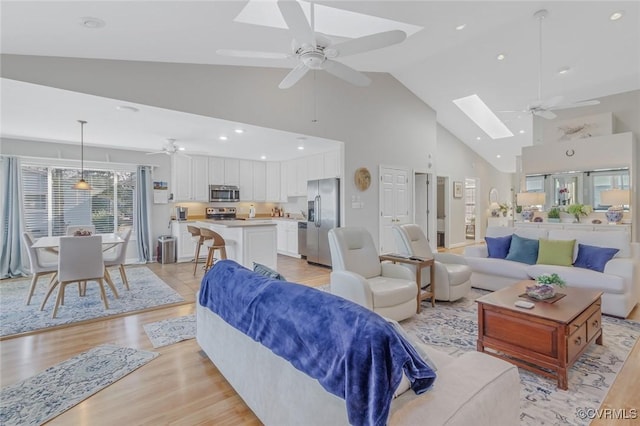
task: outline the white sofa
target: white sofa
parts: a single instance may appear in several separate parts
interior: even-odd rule
[[[532,265],[503,259],[488,258],[487,246],[470,246],[465,248],[464,254],[468,264],[472,270],[471,283],[473,287],[490,290],[498,290],[521,280],[533,279],[544,273],[556,273],[562,277],[569,286],[602,291],[602,312],[606,314],[626,318],[640,299],[640,244],[630,242],[630,235],[623,231],[592,231],[560,230],[536,228],[487,227],[486,237],[503,237],[514,233],[520,237],[536,239],[545,238],[552,240],[575,240],[574,261],[580,244],[620,249],[618,253],[606,264],[603,272],[569,266],[537,264]]]
[[[348,425],[345,401],[328,392],[315,380],[295,368],[287,361],[231,326],[210,310],[197,303],[197,342],[235,390],[261,421],[268,426],[325,425],[329,426]],[[411,390],[405,391],[392,402],[388,425],[412,426],[419,424],[459,426],[474,424],[501,426],[511,426],[518,423],[520,410],[520,382],[517,368],[513,365],[484,353],[470,352],[455,359],[426,345],[422,346],[436,366],[438,376],[432,389],[418,396]]]

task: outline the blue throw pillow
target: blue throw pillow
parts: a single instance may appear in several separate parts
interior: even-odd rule
[[[259,274],[275,279],[285,281],[287,280],[278,272],[264,265],[254,262],[253,263],[253,271]]]
[[[485,237],[485,239],[488,251],[488,257],[490,258],[505,259],[509,251],[512,239],[512,235],[501,237]]]
[[[513,233],[509,252],[505,259],[508,260],[524,263],[532,265],[537,262],[539,246],[539,240],[524,238]]]
[[[589,269],[600,272],[604,272],[604,268],[607,262],[612,259],[619,250],[620,249],[602,247],[580,244],[578,244],[578,254],[573,266],[577,267]]]

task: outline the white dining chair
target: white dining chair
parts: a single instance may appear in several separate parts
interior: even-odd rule
[[[118,235],[124,240],[124,243],[118,244],[116,248],[115,254],[112,256],[104,256],[104,262],[105,268],[113,266],[118,266],[121,277],[124,284],[127,290],[131,290],[130,289],[128,281],[125,270],[125,264],[127,247],[130,237],[132,230],[130,226]],[[109,277],[109,281],[110,279],[108,269],[106,269],[105,275]]]
[[[33,238],[29,232],[23,232],[23,239],[25,243],[30,263],[30,269],[32,274],[33,274],[26,301],[26,305],[29,305],[34,292],[37,281],[39,277],[50,274],[53,274],[49,286],[55,279],[58,271],[58,267],[57,263],[51,262],[43,262],[39,254],[39,249],[33,248]]]
[[[60,237],[58,264],[58,271],[56,279],[50,286],[39,310],[43,310],[48,299],[57,286],[58,290],[55,306],[52,315],[52,319],[56,316],[59,306],[63,304],[65,287],[69,284],[74,283],[79,283],[91,281],[96,281],[100,288],[101,297],[104,303],[105,309],[109,309],[103,281],[105,268],[103,260],[102,244],[102,240],[101,236],[96,236],[70,237]]]
[[[95,226],[93,225],[68,225],[66,229],[66,235],[69,236],[74,236],[76,232],[81,231],[86,231],[90,232],[91,235],[95,234]]]

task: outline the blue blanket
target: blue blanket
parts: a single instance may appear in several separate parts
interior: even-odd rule
[[[299,370],[316,379],[329,392],[345,400],[350,423],[354,425],[386,425],[394,391],[400,383],[403,371],[410,380],[412,389],[418,394],[430,389],[437,375],[420,357],[409,343],[401,337],[385,319],[361,306],[334,295],[301,285],[272,279],[254,273],[230,260],[218,262],[204,277],[201,285],[199,303],[210,309],[232,326],[287,360]]]

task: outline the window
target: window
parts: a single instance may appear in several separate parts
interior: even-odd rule
[[[595,210],[606,210],[609,206],[601,203],[601,192],[613,189],[630,189],[629,182],[629,171],[625,169],[626,170],[612,170],[592,172],[590,173],[592,181],[593,205]],[[626,210],[630,206],[625,206]]]
[[[25,230],[31,232],[35,238],[49,235],[54,236],[65,235],[67,225],[95,225],[97,234],[115,232],[120,226],[133,226],[135,176],[136,172],[123,170],[95,170],[85,169],[85,178],[94,189],[87,191],[72,190],[73,185],[80,177],[80,170],[75,168],[24,164],[22,170]]]

